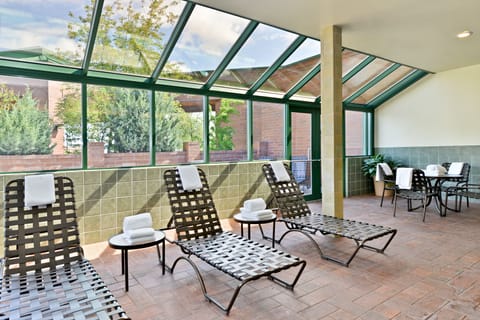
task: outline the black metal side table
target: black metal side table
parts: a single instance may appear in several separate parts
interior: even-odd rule
[[[165,233],[161,231],[155,231],[154,239],[148,241],[136,243],[129,243],[125,238],[123,233],[112,236],[108,241],[110,248],[117,249],[121,250],[121,258],[122,272],[125,276],[125,291],[129,291],[128,272],[128,251],[131,250],[145,248],[153,246],[156,246],[158,255],[159,261],[162,266],[162,274],[165,274]],[[159,243],[163,244],[162,245],[162,253],[160,253]]]
[[[263,219],[253,219],[244,217],[241,213],[237,213],[233,217],[235,221],[240,223],[241,231],[241,235],[242,237],[244,232],[243,229],[243,224],[247,224],[247,238],[250,239],[251,237],[251,225],[258,225],[263,239],[270,240],[272,241],[272,248],[274,248],[275,244],[275,224],[277,217],[274,213],[270,217]],[[272,230],[272,237],[267,237],[264,233],[261,225],[268,223],[273,223]]]

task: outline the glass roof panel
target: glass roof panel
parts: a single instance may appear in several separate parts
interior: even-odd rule
[[[34,0],[30,1],[0,1],[0,56],[19,60],[71,66],[81,66],[83,60],[92,14],[92,8],[89,0],[70,1],[60,0]],[[83,23],[79,23],[79,16],[83,17]]]
[[[262,95],[280,94],[282,96],[310,71],[318,62],[320,55],[320,41],[308,38],[302,44],[269,78],[260,88],[255,94]]]
[[[255,82],[292,42],[296,38],[295,34],[276,28],[262,24],[260,24],[255,30],[234,58],[223,72],[212,88],[216,90],[229,90],[228,87],[242,88],[244,92]]]
[[[321,95],[321,72],[316,75],[309,81],[298,91],[291,97],[291,99],[305,101],[309,101],[313,102],[317,97]]]
[[[365,85],[383,71],[393,64],[392,62],[377,58],[370,63],[362,69],[359,72],[346,82],[344,83],[343,88],[343,99],[346,99],[356,91]]]
[[[177,79],[186,79],[189,81],[204,83],[212,73],[218,66],[234,43],[240,35],[249,21],[245,19],[201,6],[195,6],[194,10],[191,15],[185,27],[170,56],[166,66],[159,77]]]
[[[367,55],[347,49],[344,49],[342,53],[342,77],[344,76],[356,66],[366,58],[368,57]]]
[[[371,88],[366,91],[361,95],[354,100],[353,99],[353,103],[366,104],[374,98],[380,94],[411,73],[415,69],[405,66],[401,66],[387,76],[377,83]]]
[[[157,64],[161,54],[177,20],[185,4],[183,1],[169,0],[162,1],[146,0],[137,1],[129,0],[122,1],[112,0],[105,0],[96,38],[90,66],[93,69],[150,76]]]

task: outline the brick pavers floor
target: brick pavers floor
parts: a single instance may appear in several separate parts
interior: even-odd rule
[[[314,247],[305,236],[292,232],[283,240],[279,248],[307,260],[307,266],[293,292],[264,279],[251,282],[242,289],[228,317],[219,309],[204,299],[200,286],[190,265],[184,262],[178,265],[174,274],[167,273],[162,277],[155,249],[151,248],[133,251],[129,253],[130,291],[124,292],[124,278],[121,274],[120,252],[109,248],[106,242],[84,246],[86,254],[132,319],[206,320],[217,319],[348,319],[370,320],[391,319],[399,320],[414,319],[437,320],[480,319],[480,203],[474,203],[460,213],[451,212],[444,218],[439,217],[433,205],[428,208],[426,222],[422,224],[420,212],[406,212],[406,203],[399,201],[396,218],[392,216],[393,208],[388,200],[379,208],[379,198],[371,196],[360,196],[344,199],[345,218],[359,220],[398,228],[398,233],[383,255],[363,249],[347,268],[320,258]],[[198,265],[204,274],[207,290],[223,302],[227,302],[237,281],[199,261]],[[354,247],[351,240],[317,235],[317,239],[322,249],[335,254],[349,253]],[[167,263],[171,263],[181,252],[173,245],[167,244]],[[232,220],[223,220],[224,229],[239,232],[239,225]],[[258,229],[252,226],[252,238],[260,241]],[[285,230],[282,224],[277,223],[277,237]],[[312,209],[321,211],[321,203],[310,203]],[[264,224],[264,230],[269,234],[271,227]]]

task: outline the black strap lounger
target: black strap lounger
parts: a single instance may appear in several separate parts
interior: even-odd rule
[[[177,238],[174,243],[178,245],[186,256],[181,256],[176,259],[170,269],[172,273],[178,261],[183,260],[187,261],[193,268],[201,285],[203,293],[207,300],[215,304],[228,315],[242,287],[249,282],[266,276],[271,280],[280,284],[292,290],[299,279],[306,265],[305,261],[289,254],[262,244],[249,240],[231,232],[223,231],[220,222],[206,178],[205,173],[199,168],[198,172],[202,185],[200,189],[187,191],[183,189],[178,169],[170,169],[163,173],[172,212],[172,221],[176,230]],[[196,264],[190,257],[194,255],[211,266],[240,281],[226,307],[207,293],[203,278]],[[299,270],[291,284],[279,279],[273,274],[299,265]]]
[[[0,296],[0,319],[129,319],[124,311],[89,261],[83,257],[83,251],[80,245],[72,180],[66,177],[54,177],[55,203],[42,206],[24,207],[24,178],[13,180],[6,185],[4,197],[5,251]]]
[[[282,217],[276,221],[285,223],[287,230],[276,243],[280,243],[287,234],[291,232],[299,232],[305,235],[314,243],[322,258],[339,263],[344,266],[348,267],[351,262],[361,248],[372,250],[379,253],[383,253],[390,243],[398,230],[387,227],[351,220],[338,218],[318,213],[312,213],[290,169],[285,163],[284,167],[290,177],[290,181],[277,181],[272,167],[269,163],[263,165],[262,169],[272,193],[273,198],[280,211]],[[323,235],[331,235],[343,237],[354,240],[356,244],[356,248],[350,257],[346,260],[341,260],[335,257],[325,255],[322,251],[319,245],[311,236],[317,233],[318,231]],[[385,245],[381,248],[374,247],[366,244],[366,242],[389,235],[390,236]]]

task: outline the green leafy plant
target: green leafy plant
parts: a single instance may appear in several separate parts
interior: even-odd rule
[[[386,162],[390,167],[393,170],[402,165],[401,164],[400,162],[392,159],[387,158],[382,154],[376,154],[364,160],[361,168],[364,175],[368,177],[375,177],[376,174],[377,164]]]

